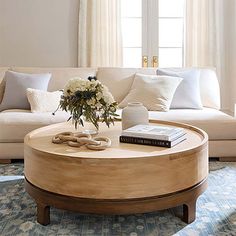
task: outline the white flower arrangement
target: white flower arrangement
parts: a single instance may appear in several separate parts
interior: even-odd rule
[[[76,77],[69,80],[64,89],[63,94],[61,98],[59,107],[60,107],[67,112],[70,112],[71,116],[70,118],[74,123],[76,129],[78,124],[83,125],[83,117],[87,121],[91,122],[98,130],[99,126],[99,121],[105,122],[108,127],[114,122],[116,116],[117,104],[106,86],[102,85],[101,82],[96,79],[96,77],[89,77],[88,79],[84,79]]]

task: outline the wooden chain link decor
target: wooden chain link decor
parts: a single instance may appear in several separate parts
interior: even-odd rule
[[[52,141],[52,143],[57,144],[68,143],[66,144],[72,147],[80,147],[84,145],[85,146],[89,149],[94,150],[104,150],[109,147],[111,146],[111,141],[109,138],[105,137],[93,137],[89,134],[87,134],[80,132],[75,133],[69,132],[63,132],[53,136]]]

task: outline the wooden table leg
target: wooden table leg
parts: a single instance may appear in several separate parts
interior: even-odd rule
[[[195,220],[196,216],[196,200],[198,199],[195,199],[191,201],[184,204],[183,207],[183,221],[188,224],[192,223]]]
[[[0,164],[10,164],[11,163],[11,159],[0,159]]]
[[[39,223],[46,226],[46,225],[50,224],[50,206],[40,203],[37,203],[37,219],[38,223]]]

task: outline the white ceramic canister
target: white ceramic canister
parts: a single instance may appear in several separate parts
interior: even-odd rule
[[[148,112],[147,108],[141,103],[139,102],[135,102],[131,103],[128,103],[128,106],[123,109],[122,112],[121,119],[122,117],[122,128],[123,130],[136,125],[141,124],[147,125],[149,122],[148,116]]]

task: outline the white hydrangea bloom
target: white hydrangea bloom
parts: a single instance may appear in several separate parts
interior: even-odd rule
[[[71,78],[66,85],[64,91],[64,95],[67,96],[71,95],[77,91],[79,90],[80,91],[85,91],[89,86],[90,81],[86,79],[83,79],[79,77],[74,77],[76,78]]]
[[[96,102],[96,99],[94,98],[92,98],[86,101],[86,103],[90,106],[95,106]]]
[[[97,93],[96,94],[96,99],[99,101],[103,96],[104,95],[100,92],[99,92]]]
[[[101,108],[102,108],[102,104],[100,103],[96,103],[95,106],[98,110]]]
[[[109,92],[105,92],[107,93],[103,93],[103,98],[105,102],[105,104],[106,102],[108,106],[109,105],[113,103],[114,101],[114,99],[111,93]]]
[[[64,96],[69,96],[73,94],[77,91],[81,91],[82,92],[88,90],[96,93],[96,95],[95,97],[88,100],[87,103],[88,105],[97,107],[98,109],[102,106],[99,101],[102,99],[103,99],[106,104],[109,105],[114,102],[114,99],[112,95],[109,91],[107,87],[102,85],[100,81],[96,80],[92,80],[90,81],[86,79],[83,79],[79,77],[75,77],[75,78],[70,79],[66,85],[64,91]]]

